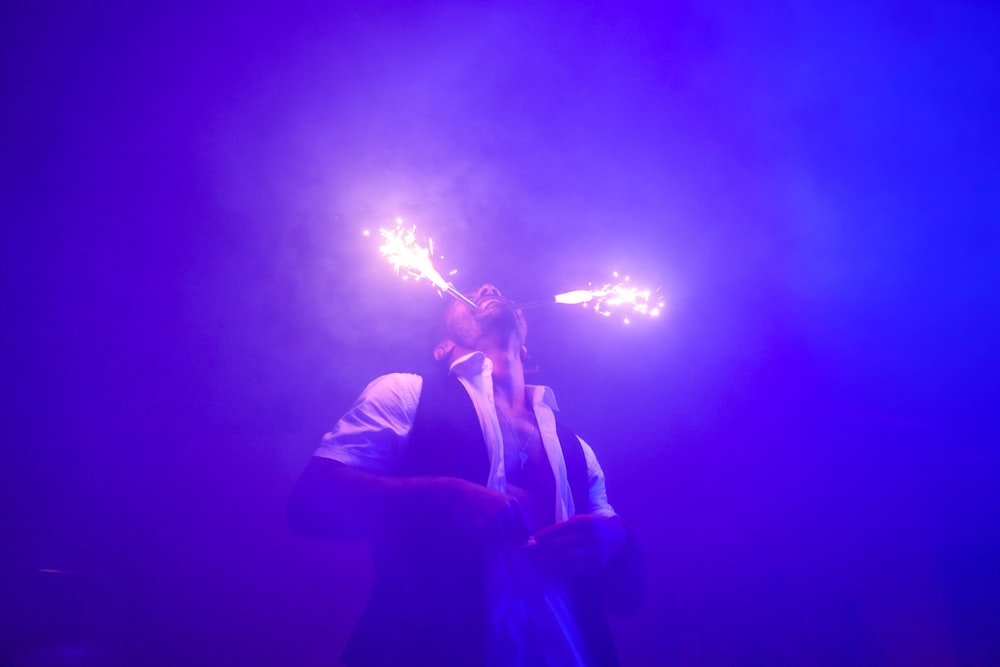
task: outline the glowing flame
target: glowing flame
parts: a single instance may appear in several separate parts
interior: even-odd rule
[[[380,234],[384,240],[380,248],[381,253],[393,266],[397,274],[402,270],[409,276],[419,279],[424,278],[430,281],[440,289],[446,290],[451,286],[434,267],[431,258],[433,250],[433,241],[428,238],[428,247],[423,247],[417,242],[415,225],[405,226],[401,218],[397,218],[395,230],[380,229]]]
[[[553,301],[564,304],[581,304],[604,316],[610,316],[616,311],[627,311],[623,318],[626,324],[630,323],[629,315],[638,315],[652,317],[659,316],[666,304],[651,290],[630,286],[630,276],[625,276],[621,282],[609,283],[599,288],[575,290],[556,295]],[[619,274],[615,272],[613,277],[618,278]]]
[[[380,250],[382,254],[393,266],[396,273],[405,272],[404,278],[412,277],[418,280],[423,278],[428,280],[441,290],[473,309],[478,309],[477,305],[446,280],[434,267],[431,257],[433,253],[433,241],[428,237],[426,248],[417,241],[415,225],[405,226],[401,218],[396,218],[396,227],[392,230],[380,228],[380,234],[383,240]],[[454,275],[458,270],[452,270],[448,275]]]
[[[626,275],[623,280],[596,288],[574,290],[557,295],[549,299],[521,304],[522,309],[546,303],[581,304],[604,316],[610,316],[617,311],[624,311],[623,322],[629,324],[631,315],[658,317],[665,306],[663,301],[651,290],[634,287],[629,284],[631,278]],[[437,271],[432,262],[433,242],[428,238],[426,247],[417,242],[416,225],[406,226],[401,218],[396,218],[395,229],[380,228],[379,232],[383,240],[380,251],[398,274],[402,271],[405,278],[427,279],[439,289],[474,309],[479,307],[459,291]],[[613,276],[618,279],[619,275],[616,271]],[[454,269],[448,275],[455,275]]]

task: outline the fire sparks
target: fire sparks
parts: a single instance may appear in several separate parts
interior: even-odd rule
[[[418,279],[427,279],[440,289],[446,290],[449,284],[434,267],[431,257],[433,250],[433,242],[429,238],[427,247],[422,246],[416,239],[416,225],[405,226],[401,218],[396,218],[396,228],[389,230],[383,228],[379,230],[383,241],[379,251],[393,267],[397,274],[402,271],[408,276]]]
[[[396,227],[391,230],[380,228],[380,234],[383,240],[380,251],[397,273],[404,272],[404,277],[412,277],[418,280],[426,279],[443,291],[474,309],[479,307],[459,291],[437,271],[432,262],[433,242],[429,237],[425,248],[417,240],[415,225],[406,226],[401,218],[396,218]],[[448,275],[453,275],[457,272],[452,270]]]
[[[630,323],[630,316],[635,315],[657,317],[662,313],[666,303],[652,290],[639,288],[630,285],[630,277],[626,275],[623,279],[615,283],[610,283],[598,288],[575,290],[556,295],[553,299],[555,303],[570,304],[581,304],[601,315],[610,317],[614,312],[624,312],[623,319],[626,324]],[[619,274],[615,272],[613,276],[619,279]]]
[[[620,313],[625,324],[629,324],[633,316],[658,317],[666,306],[658,291],[631,286],[629,275],[622,277],[615,271],[613,276],[617,282],[565,292],[546,299],[517,304],[523,309],[550,303],[582,305],[605,317]],[[415,225],[406,226],[401,218],[396,218],[395,228],[378,230],[382,239],[381,254],[393,267],[397,274],[403,273],[404,278],[426,279],[439,289],[474,309],[479,307],[450,283],[434,266],[432,258],[434,252],[432,240],[428,237],[426,247],[418,241]],[[455,275],[454,270],[447,275]]]

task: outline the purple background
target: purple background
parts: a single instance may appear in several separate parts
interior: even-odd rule
[[[385,371],[425,369],[438,297],[431,288],[398,280],[361,233],[402,216],[432,234],[463,288],[488,280],[524,300],[572,289],[621,270],[664,291],[668,316],[628,327],[570,306],[531,310],[529,344],[569,423],[595,446],[606,468],[612,501],[643,538],[651,568],[646,607],[613,627],[628,665],[1000,665],[1000,506],[997,401],[1000,169],[997,119],[1000,12],[994,3],[683,3],[391,3],[179,6],[175,3],[7,3],[2,19],[4,363],[2,662],[21,655],[22,664],[325,665],[336,662],[372,578],[365,545],[312,542],[290,536],[283,515],[288,492],[318,441],[369,379]]]

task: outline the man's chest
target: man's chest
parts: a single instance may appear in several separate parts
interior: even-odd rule
[[[500,421],[507,492],[518,500],[524,511],[532,533],[555,522],[554,507],[555,480],[539,429],[533,418],[514,420],[501,416]]]

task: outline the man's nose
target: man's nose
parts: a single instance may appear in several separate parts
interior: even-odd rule
[[[480,299],[486,296],[502,296],[500,290],[495,286],[491,284],[483,284],[478,290],[476,294],[476,298]]]

